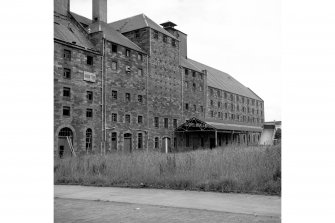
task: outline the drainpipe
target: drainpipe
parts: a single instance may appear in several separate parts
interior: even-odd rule
[[[104,156],[106,153],[106,147],[107,131],[107,115],[106,108],[107,110],[106,101],[106,94],[107,88],[105,87],[106,83],[106,81],[104,81],[104,89],[103,93],[104,97]],[[103,50],[104,62],[103,60],[104,66],[104,74],[105,79],[107,75],[106,66],[106,58],[107,58],[105,54],[105,48],[106,42],[104,38],[103,41]]]
[[[147,144],[146,149],[148,153],[149,150],[149,107],[148,103],[149,99],[148,90],[148,86],[149,70],[149,55],[147,55],[147,70],[146,74],[147,72],[146,79],[146,98],[147,120]]]
[[[105,91],[104,84],[104,68],[105,50],[105,41],[103,37],[102,39],[102,48],[101,65],[101,72],[102,90],[101,94],[102,110],[102,134],[103,138],[101,144],[101,155],[103,155],[105,148],[105,134],[106,130],[105,127],[105,110],[104,95]]]

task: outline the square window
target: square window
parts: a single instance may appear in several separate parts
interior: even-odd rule
[[[111,66],[112,70],[117,70],[117,62],[116,61],[112,61],[112,62]]]
[[[138,118],[138,124],[142,124],[143,122],[143,116],[139,115]]]
[[[93,100],[93,92],[91,91],[87,91],[86,98],[87,96],[87,101],[90,102],[94,101]]]
[[[112,45],[112,51],[113,53],[117,53],[117,45],[113,44]]]
[[[116,113],[112,113],[112,122],[117,122],[117,114]]]
[[[64,59],[70,61],[71,59],[71,51],[66,49],[64,49],[64,51],[63,55]]]
[[[128,103],[129,102],[131,101],[131,97],[130,93],[125,93],[125,99]]]
[[[164,128],[168,128],[169,127],[168,118],[164,118]]]
[[[138,60],[142,61],[143,59],[143,55],[140,53],[138,53]]]
[[[192,77],[195,77],[196,76],[196,72],[194,70],[192,73]]]
[[[71,77],[71,70],[67,68],[64,68],[63,71],[63,77],[66,79],[70,79]]]
[[[93,57],[91,56],[87,56],[87,65],[93,65]]]
[[[63,106],[63,116],[70,116],[70,107],[66,106]]]
[[[159,128],[159,117],[155,117],[154,120],[154,126],[157,128]]]
[[[112,98],[113,100],[117,100],[117,91],[113,90],[112,93]]]
[[[143,102],[143,96],[142,95],[138,95],[138,102],[141,103]]]
[[[93,117],[93,110],[91,109],[87,109],[86,112],[86,117],[91,118]]]
[[[71,95],[71,93],[70,88],[66,87],[64,87],[63,90],[63,97],[70,97]]]
[[[131,115],[127,114],[125,116],[125,121],[126,123],[130,123],[130,116]]]
[[[126,49],[126,57],[130,57],[130,50],[128,49]]]

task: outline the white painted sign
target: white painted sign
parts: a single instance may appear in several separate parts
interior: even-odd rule
[[[96,75],[93,73],[88,72],[84,71],[84,80],[87,81],[92,82],[96,82]]]

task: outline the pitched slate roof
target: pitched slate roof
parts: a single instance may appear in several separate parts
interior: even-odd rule
[[[75,21],[71,21],[71,19],[64,17],[54,16],[54,38],[57,39],[73,44],[74,41],[78,47],[79,46],[89,49],[91,49],[95,50],[94,46],[85,35],[82,31],[79,30],[77,26],[72,23]]]
[[[159,25],[152,20],[144,14],[140,14],[135,16],[123,19],[110,23],[108,24],[112,27],[118,31],[122,33],[124,33],[135,30],[147,27],[149,27],[166,35],[172,38],[177,40],[178,39],[164,29]]]
[[[226,73],[211,67],[198,62],[187,58],[186,60],[194,66],[198,68],[200,70],[207,70],[207,82],[208,86],[220,89],[225,91],[230,92],[247,97],[258,100],[262,100],[261,98],[256,95],[253,91],[246,87],[231,76],[230,75]]]
[[[183,57],[180,57],[180,64],[182,67],[190,69],[198,72],[202,72],[199,68],[194,66],[189,60]]]
[[[79,22],[84,24],[88,26],[89,25],[92,23],[92,20],[85,17],[77,14],[73,12],[70,12],[71,15]]]
[[[106,39],[112,42],[140,52],[144,54],[146,54],[140,47],[123,35],[122,34],[111,27],[106,23],[102,22],[95,22],[88,26],[89,30],[90,28],[90,33],[92,33],[102,31]]]

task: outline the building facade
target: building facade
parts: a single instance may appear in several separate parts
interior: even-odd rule
[[[54,0],[54,134],[55,140],[54,147],[55,154],[61,156],[70,154],[105,153],[117,151],[130,152],[134,150],[155,150],[165,152],[175,152],[203,148],[210,148],[232,144],[257,144],[264,120],[264,103],[262,99],[228,74],[188,58],[187,53],[187,35],[175,28],[176,24],[168,22],[159,25],[143,14],[113,22],[107,24],[107,0],[92,0],[92,19],[85,18],[70,11],[69,0]]]

